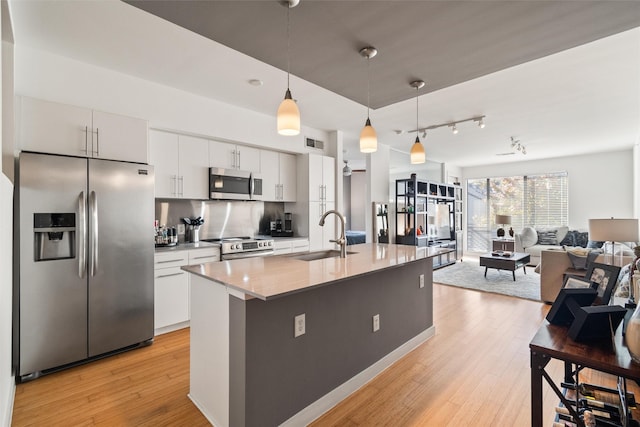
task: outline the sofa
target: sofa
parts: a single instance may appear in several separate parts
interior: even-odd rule
[[[541,300],[548,303],[553,303],[564,283],[564,273],[568,271],[569,273],[576,272],[573,269],[574,265],[567,251],[561,249],[559,250],[542,250],[541,255],[541,261],[539,267]],[[633,255],[623,255],[622,264],[624,266],[632,262],[635,259]],[[606,263],[606,255],[599,253],[594,262]],[[616,266],[619,259],[616,256]]]
[[[537,230],[531,227],[524,227],[522,231],[514,235],[515,252],[529,253],[530,259],[529,265],[536,266],[540,263],[542,251],[549,250],[563,250],[563,245],[572,246],[581,246],[576,244],[575,240],[568,242],[565,239],[569,232],[569,227],[563,226],[541,230]]]

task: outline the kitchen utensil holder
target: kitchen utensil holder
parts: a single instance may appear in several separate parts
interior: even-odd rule
[[[199,230],[200,226],[188,225],[186,227],[186,234],[185,239],[186,237],[187,242],[194,243],[200,242],[199,241]]]

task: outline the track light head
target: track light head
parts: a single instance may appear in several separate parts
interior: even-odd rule
[[[485,127],[484,119],[482,117],[477,120],[478,125],[481,129]]]
[[[455,123],[451,125],[452,131],[452,132],[454,135],[458,134],[458,130],[456,125]]]

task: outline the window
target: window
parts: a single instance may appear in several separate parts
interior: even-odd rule
[[[566,172],[535,175],[491,178],[471,179],[467,181],[467,250],[471,252],[484,252],[489,250],[491,239],[496,237],[496,230],[499,225],[494,223],[495,215],[511,215],[512,223],[504,228],[508,230],[511,226],[517,233],[525,226],[531,226],[535,228],[544,228],[567,225],[568,221],[568,185]]]

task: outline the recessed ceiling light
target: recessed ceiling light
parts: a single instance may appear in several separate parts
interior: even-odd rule
[[[247,82],[251,85],[254,86],[261,86],[263,85],[263,81],[259,79],[251,79]]]

